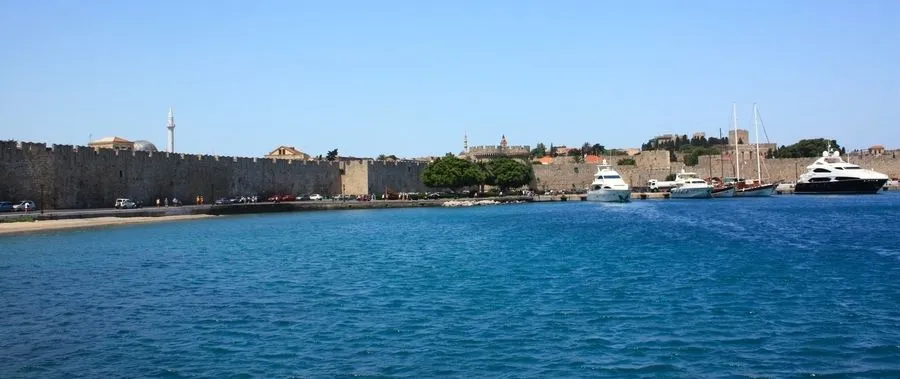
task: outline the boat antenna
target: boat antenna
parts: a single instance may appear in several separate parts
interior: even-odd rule
[[[755,120],[758,124],[758,125],[762,127],[767,144],[771,144],[764,125],[758,105],[754,103],[755,113],[754,111]],[[767,172],[767,176],[770,180],[772,177],[767,167],[763,161],[763,165]],[[777,150],[777,144],[772,151],[770,150],[774,158],[774,154]],[[758,141],[758,128],[756,132],[757,134],[757,141]],[[758,150],[758,142],[757,143],[757,147]],[[757,154],[760,152],[757,150]]]
[[[740,162],[738,146],[738,130],[736,105],[733,101],[732,120],[734,131],[734,136],[735,158],[735,172],[736,180],[740,181]]]
[[[753,111],[754,115],[753,119],[755,132],[756,148],[757,174],[758,172],[758,183],[760,184],[762,183],[761,176],[761,163],[759,145],[759,140],[758,117],[757,119],[758,111],[758,107],[756,103],[754,103]]]

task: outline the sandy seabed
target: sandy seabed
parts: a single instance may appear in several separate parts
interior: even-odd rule
[[[85,228],[117,225],[138,224],[198,219],[216,217],[211,215],[174,215],[172,216],[144,217],[105,217],[59,220],[50,220],[27,222],[16,222],[0,223],[0,235],[70,229]]]

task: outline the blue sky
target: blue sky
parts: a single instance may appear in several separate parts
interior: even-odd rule
[[[183,152],[258,157],[285,143],[317,156],[337,147],[341,155],[372,156],[382,153],[410,157],[460,152],[465,131],[471,145],[496,144],[504,133],[511,144],[579,145],[587,141],[613,147],[637,147],[655,134],[704,131],[713,136],[729,127],[732,102],[737,102],[741,127],[750,127],[752,102],[758,102],[769,139],[784,145],[805,137],[829,137],[853,148],[879,143],[900,148],[900,2],[888,0],[855,1],[434,1],[152,1],[39,1],[9,0],[0,3],[0,138],[76,145],[107,135],[150,140],[164,149],[166,113],[170,104],[176,112],[176,150]]]

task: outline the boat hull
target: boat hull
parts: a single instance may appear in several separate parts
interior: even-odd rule
[[[714,198],[724,198],[733,197],[735,194],[735,188],[733,187],[729,187],[725,188],[714,188],[711,192],[711,196]]]
[[[855,179],[851,180],[846,180],[823,182],[804,183],[800,182],[796,183],[794,190],[794,194],[874,194],[881,190],[886,183],[888,179]]]
[[[692,188],[688,188],[681,187],[670,190],[670,198],[677,199],[703,199],[712,197],[712,187],[701,188],[703,187]]]
[[[587,196],[587,201],[606,202],[626,202],[630,201],[631,191],[622,189],[601,189],[595,190],[588,191]]]
[[[738,197],[767,197],[772,196],[775,192],[778,184],[773,183],[753,187],[738,189],[733,196]]]

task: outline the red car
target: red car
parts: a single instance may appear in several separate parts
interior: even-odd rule
[[[287,201],[295,201],[296,197],[293,195],[286,194],[283,194],[279,195],[273,195],[267,198],[267,200],[272,202]]]

